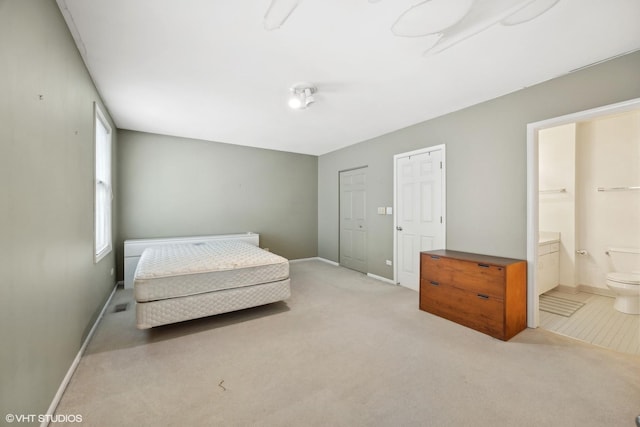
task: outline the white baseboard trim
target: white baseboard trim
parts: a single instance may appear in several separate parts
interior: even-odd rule
[[[612,291],[607,288],[603,288],[587,285],[579,285],[578,288],[581,291],[588,293],[596,294],[596,295],[615,298],[616,294]]]
[[[596,295],[615,298],[615,293],[607,288],[603,288],[587,285],[583,285],[581,284],[576,286],[560,285],[556,288],[559,291],[567,293],[576,294],[580,292],[590,293]]]
[[[317,257],[313,257],[309,258],[293,259],[289,260],[290,263],[295,263],[308,261],[317,260]]]
[[[70,367],[67,373],[61,383],[56,394],[53,399],[50,406],[47,411],[45,419],[49,420],[52,419],[56,409],[81,359],[81,358],[85,351],[87,346],[112,299],[118,286],[116,282],[110,295],[99,314]],[[49,427],[49,421],[43,421],[40,427]]]
[[[367,273],[367,276],[377,280],[385,282],[394,285],[398,285],[393,280],[380,276],[371,273]]]
[[[289,260],[290,263],[293,263],[307,261],[321,261],[335,266],[339,266],[339,264],[333,261],[324,258],[318,257],[311,257],[309,258],[297,259]]]
[[[566,285],[559,284],[555,289],[562,292],[572,294],[577,294],[579,291],[578,287]]]
[[[339,263],[320,257],[310,257],[312,258],[307,258],[291,260],[288,262],[293,263],[308,261],[319,261],[323,262],[339,267],[340,265]],[[394,285],[397,285],[397,283],[390,279],[370,273],[366,273],[368,277]]]
[[[315,259],[332,265],[338,267],[336,266],[340,266],[340,264],[338,263],[325,258],[319,257],[318,257]]]

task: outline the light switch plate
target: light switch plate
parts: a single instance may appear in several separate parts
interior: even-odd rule
[[[392,215],[393,213],[393,208],[391,207],[386,207],[386,215]]]
[[[377,209],[377,213],[381,215],[385,215],[385,207],[378,207]]]

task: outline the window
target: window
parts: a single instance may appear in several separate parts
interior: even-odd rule
[[[95,118],[95,203],[94,207],[95,225],[95,261],[97,262],[111,252],[112,248],[112,192],[111,169],[111,141],[112,131],[110,125],[101,111],[98,105],[94,102]]]

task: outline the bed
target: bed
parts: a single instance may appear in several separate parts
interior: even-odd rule
[[[124,241],[124,289],[133,289],[133,281],[136,268],[140,258],[144,250],[150,247],[159,246],[170,244],[191,243],[195,243],[222,240],[238,240],[253,244],[255,246],[260,246],[260,234],[253,232],[241,232],[237,233],[211,235],[201,235],[193,236],[129,239]]]
[[[290,295],[289,263],[287,259],[246,242],[235,240],[178,243],[148,247],[142,253],[135,270],[133,283],[136,305],[137,327],[143,329],[267,304],[287,299]]]

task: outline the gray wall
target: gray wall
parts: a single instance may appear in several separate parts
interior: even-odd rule
[[[447,226],[447,248],[457,250],[526,259],[526,128],[529,123],[630,99],[640,97],[640,51],[535,86],[370,140],[320,157],[318,163],[318,237],[318,256],[338,262],[338,172],[342,170],[368,164],[368,210],[370,214],[368,259],[369,272],[387,278],[393,278],[393,267],[385,266],[385,260],[393,258],[393,217],[376,215],[376,206],[393,206],[393,155],[439,144],[446,144]]]
[[[100,100],[54,0],[0,1],[0,414],[42,414],[46,412],[93,322],[116,283],[110,272],[115,264],[113,252],[95,265],[93,251],[93,163],[93,102]]]
[[[120,211],[120,232],[118,243],[120,248],[125,239],[213,234],[251,231],[261,233],[260,245],[289,259],[317,257],[317,157],[206,141],[121,130],[119,134],[118,178],[123,184],[118,196]]]

